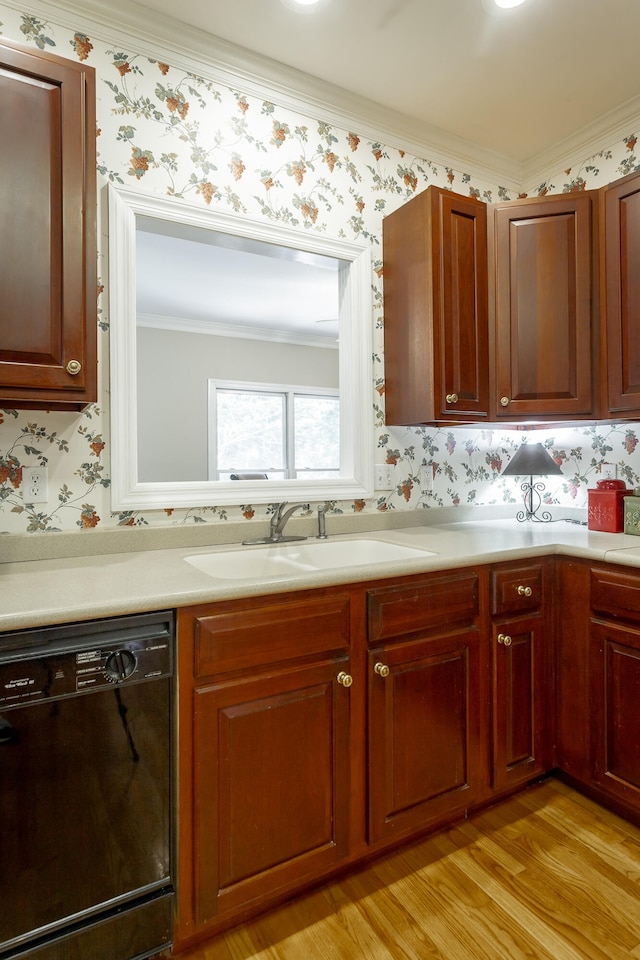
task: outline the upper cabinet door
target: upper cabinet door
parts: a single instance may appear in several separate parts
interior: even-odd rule
[[[487,288],[486,206],[479,201],[431,186],[383,220],[385,344],[385,391],[386,423],[394,424],[488,420],[489,388]]]
[[[5,407],[79,409],[97,399],[96,341],[97,337],[95,83],[93,68],[2,40],[0,44],[0,319],[0,404]]]
[[[596,246],[597,191],[491,204],[489,215],[490,248],[494,252],[489,295],[495,311],[495,418],[506,419],[587,417],[594,415],[592,380],[592,358],[597,342],[594,336],[593,311],[596,305],[594,285],[597,275],[594,259]]]
[[[603,300],[604,310],[603,327],[608,383],[607,402],[610,415],[621,414],[626,417],[640,415],[640,173],[634,173],[603,189],[604,203],[604,281]]]

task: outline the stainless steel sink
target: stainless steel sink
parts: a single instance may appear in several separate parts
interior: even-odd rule
[[[224,549],[186,557],[185,561],[215,579],[290,579],[321,571],[367,564],[390,563],[433,556],[433,552],[392,542],[360,537],[341,540],[333,539],[322,541],[314,540],[292,543]]]

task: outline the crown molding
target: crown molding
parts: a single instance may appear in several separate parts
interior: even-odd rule
[[[105,41],[131,47],[152,59],[169,60],[173,65],[303,114],[313,114],[337,126],[432,162],[516,192],[530,191],[568,167],[576,167],[576,157],[588,159],[630,133],[640,132],[640,96],[629,101],[549,149],[523,162],[489,150],[434,126],[395,111],[217,37],[162,14],[153,12],[132,0],[0,0],[4,5],[37,17],[46,17],[72,30],[82,29]]]
[[[158,315],[137,313],[136,318],[136,326],[175,332],[182,332],[238,339],[283,343],[300,346],[338,350],[338,340],[334,337],[320,336],[293,331],[289,331],[272,328],[244,325],[237,323],[227,323]]]
[[[578,168],[603,150],[633,133],[640,134],[640,95],[628,101],[602,116],[598,120],[532,158],[523,165],[523,183],[529,190],[553,177],[557,177],[558,171]],[[576,157],[582,158],[577,162]]]
[[[72,30],[80,29],[110,43],[116,41],[125,48],[134,46],[136,51],[153,59],[168,60],[175,66],[306,115],[315,114],[324,121],[424,159],[514,191],[520,190],[524,169],[519,161],[481,147],[436,127],[384,107],[372,101],[245,49],[159,13],[153,12],[130,0],[1,0],[6,6],[41,18],[45,17]]]

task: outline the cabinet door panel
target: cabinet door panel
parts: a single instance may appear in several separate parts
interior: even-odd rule
[[[492,204],[494,243],[495,324],[496,416],[510,418],[525,416],[584,416],[592,413],[592,302],[594,275],[592,229],[597,210],[590,192],[577,196]]]
[[[640,174],[633,174],[604,190],[605,242],[605,316],[604,321],[606,336],[609,413],[640,414],[640,272],[637,267],[640,262]]]
[[[430,186],[383,220],[385,345],[385,400],[386,422],[390,424],[407,424],[440,421],[487,420],[489,407],[486,206],[475,199]]]
[[[458,418],[487,418],[489,394],[488,357],[487,268],[486,207],[469,198],[464,198],[443,190],[439,195],[439,208],[433,247],[442,256],[439,321],[442,350],[442,373],[439,379],[439,394],[436,398],[438,418],[453,421]]]
[[[595,781],[611,794],[634,804],[637,809],[640,805],[640,713],[637,708],[640,689],[640,631],[613,624],[592,622],[592,704],[593,716],[592,735],[593,773]]]
[[[197,688],[194,694],[194,794],[196,798],[193,860],[196,872],[196,918],[201,924],[220,914],[310,876],[346,855],[348,835],[348,740],[349,692],[335,680],[345,663],[338,661],[262,677]]]
[[[543,728],[548,716],[543,706],[544,693],[542,651],[542,618],[531,618],[526,620],[506,621],[494,627],[494,759],[493,783],[495,790],[525,780],[545,770],[546,760],[543,754]]]
[[[481,764],[480,675],[479,632],[472,630],[424,641],[399,644],[371,651],[369,655],[370,690],[369,737],[370,806],[369,815],[370,839],[374,841],[393,835],[411,833],[440,819],[450,818],[473,802]],[[376,663],[389,670],[385,677],[377,671]]]
[[[97,398],[96,348],[97,336],[95,113],[95,77],[93,68],[1,40],[0,45],[0,170],[0,209],[3,215],[0,236],[0,405],[79,409]]]

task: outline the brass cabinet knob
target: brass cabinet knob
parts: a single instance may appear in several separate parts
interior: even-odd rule
[[[512,644],[512,638],[510,635],[506,635],[502,633],[499,633],[497,639],[498,643],[502,644],[507,647]]]
[[[341,671],[337,677],[337,681],[342,685],[347,688],[351,686],[353,682],[353,677],[344,671]]]
[[[66,370],[70,375],[74,376],[80,373],[82,366],[78,360],[72,359],[66,365]]]
[[[390,672],[388,665],[378,662],[374,666],[374,672],[379,676],[383,678],[387,678]]]
[[[518,595],[528,597],[532,597],[532,588],[528,586],[520,585],[517,588]]]
[[[500,397],[500,402],[501,406],[505,407],[509,405],[509,398],[505,396]]]
[[[458,401],[458,396],[456,393],[452,393],[446,395],[445,399],[447,404],[456,404]]]

